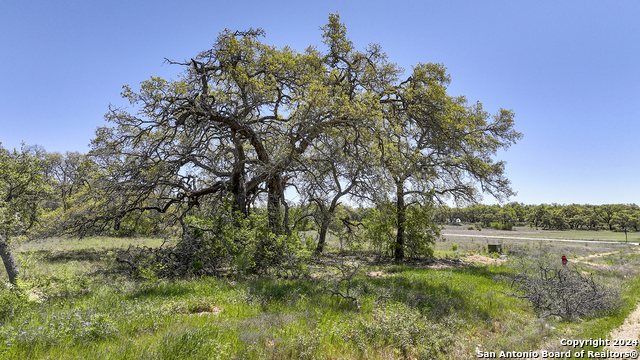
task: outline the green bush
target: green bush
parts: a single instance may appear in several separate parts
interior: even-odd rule
[[[0,323],[4,323],[9,320],[15,315],[19,313],[25,304],[25,300],[24,296],[20,297],[17,292],[13,291],[4,288],[0,290]]]
[[[513,228],[513,224],[511,223],[506,223],[492,222],[490,225],[491,228],[497,230],[512,230]]]
[[[396,220],[393,214],[393,205],[390,203],[386,203],[366,210],[363,222],[365,229],[363,236],[369,241],[374,251],[380,254],[386,253],[391,254],[392,252],[394,241],[395,224]]]
[[[389,303],[373,310],[373,315],[369,318],[361,318],[349,324],[340,331],[344,340],[353,343],[361,352],[377,347],[390,347],[399,352],[403,358],[433,359],[441,352],[449,350],[455,343],[455,332],[459,326],[458,322],[451,320],[436,323],[422,315],[415,309],[400,303]]]
[[[240,273],[269,274],[280,276],[299,276],[304,270],[304,264],[311,254],[309,248],[312,243],[309,239],[301,239],[296,230],[288,234],[275,235],[270,227],[266,210],[256,209],[248,216],[243,216],[237,212],[233,212],[230,199],[226,199],[223,203],[208,215],[203,210],[184,218],[182,239],[174,245],[157,248],[134,247],[118,252],[116,260],[131,272],[148,280],[172,277],[184,277],[210,275],[218,275],[221,268],[235,269]]]
[[[405,249],[408,256],[413,258],[428,257],[433,257],[433,246],[439,234],[439,227],[434,224],[430,221],[432,216],[432,208],[423,206],[412,206],[407,209]]]

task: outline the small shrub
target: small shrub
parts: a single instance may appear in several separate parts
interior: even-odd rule
[[[474,230],[474,226],[471,226],[471,225],[467,227],[467,230]]]
[[[360,305],[359,300],[352,292],[352,282],[353,278],[358,272],[360,265],[352,266],[343,263],[336,267],[339,271],[338,277],[337,275],[332,284],[325,285],[325,291],[329,293],[333,296],[339,296],[343,299],[352,301],[358,311],[360,310]]]
[[[454,243],[452,243],[451,246],[451,250],[455,252],[458,250],[458,245]]]
[[[209,275],[217,274],[217,263],[220,259],[210,242],[202,238],[189,236],[173,246],[154,248],[129,245],[129,249],[117,251],[116,261],[124,266],[124,269],[144,279],[154,282],[161,278],[182,277]]]
[[[414,309],[404,304],[394,303],[389,303],[373,310],[373,316],[369,318],[361,318],[354,322],[349,324],[340,331],[344,340],[353,343],[361,352],[377,347],[390,347],[399,352],[405,358],[433,359],[437,357],[439,353],[448,351],[455,343],[455,333],[459,326],[458,322],[454,320],[446,320],[442,322],[434,323]]]
[[[431,207],[413,206],[407,209],[405,248],[406,255],[411,258],[433,257],[434,253],[433,246],[440,233],[440,228],[430,221],[432,212]]]
[[[514,225],[510,223],[506,223],[492,222],[491,224],[490,222],[490,227],[496,230],[512,230],[513,226]]]
[[[314,236],[305,236],[304,239],[306,250],[310,253],[312,253],[316,248],[316,243],[313,237]]]
[[[540,262],[534,268],[528,268],[523,264],[512,280],[511,287],[514,292],[510,295],[530,301],[535,311],[543,318],[554,315],[566,320],[571,320],[581,317],[587,317],[612,310],[620,305],[620,296],[616,290],[608,289],[594,281],[592,275],[588,277],[575,270],[565,267],[554,267]]]
[[[17,292],[5,289],[0,289],[0,323],[3,323],[11,319],[14,315],[18,314],[25,305],[25,300],[23,295],[22,299]]]

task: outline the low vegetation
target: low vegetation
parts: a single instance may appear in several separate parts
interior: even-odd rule
[[[600,313],[605,313],[619,306],[619,296],[616,289],[609,289],[602,285],[595,282],[592,274],[586,275],[572,268],[568,268],[564,265],[551,265],[540,262],[529,267],[523,261],[511,281],[512,295],[530,301],[535,311],[542,317],[557,316],[563,319],[572,320],[578,317],[588,317]]]
[[[1,291],[0,352],[3,358],[87,358],[126,359],[132,357],[154,359],[196,358],[209,359],[358,358],[377,359],[402,358],[447,359],[469,358],[476,348],[490,350],[510,349],[525,351],[538,349],[545,341],[569,332],[577,337],[604,336],[621,322],[635,305],[640,284],[637,273],[640,257],[628,247],[598,259],[610,263],[607,267],[571,262],[570,269],[589,273],[589,279],[620,291],[621,306],[595,314],[576,314],[572,317],[539,317],[534,303],[508,295],[520,261],[533,266],[539,261],[555,261],[553,257],[534,253],[487,265],[459,261],[472,253],[459,249],[456,253],[436,247],[435,258],[395,265],[391,260],[369,255],[365,252],[339,252],[338,238],[330,238],[328,253],[312,258],[304,274],[296,278],[261,276],[232,272],[216,277],[190,277],[171,280],[145,274],[131,275],[115,256],[126,247],[125,239],[103,238],[98,242],[91,240],[53,239],[37,243],[24,243],[15,254],[22,264],[23,276],[16,287],[5,285]],[[129,239],[132,245],[159,248],[162,239]],[[563,251],[572,259],[584,248],[564,245]],[[336,296],[335,291],[357,299],[357,303],[348,297]],[[486,252],[475,253],[491,260]]]

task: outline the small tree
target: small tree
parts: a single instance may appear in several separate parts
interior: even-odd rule
[[[445,92],[451,79],[443,65],[430,63],[416,65],[408,79],[386,90],[379,100],[383,106],[383,118],[378,130],[379,166],[384,169],[374,188],[376,192],[384,191],[395,196],[397,228],[394,256],[397,262],[404,258],[407,208],[414,200],[426,204],[434,202],[445,203],[446,198],[452,198],[457,202],[475,202],[481,197],[478,187],[501,201],[514,194],[509,181],[504,175],[504,162],[493,160],[498,150],[508,148],[523,136],[513,129],[515,115],[512,111],[503,109],[493,115],[483,110],[481,102],[470,106],[464,96],[452,97]],[[383,181],[387,186],[378,186]]]
[[[622,210],[622,206],[615,204],[605,204],[594,208],[594,209],[607,227],[612,231],[615,225],[614,220],[615,216],[618,212]]]
[[[35,157],[23,146],[20,152],[14,149],[12,153],[5,149],[0,144],[0,256],[4,263],[10,282],[14,285],[19,274],[18,265],[10,250],[10,241],[12,237],[25,234],[36,224],[39,214],[39,201],[48,191],[43,173],[44,161]]]
[[[626,211],[621,211],[617,213],[613,216],[612,223],[625,233],[625,241],[628,241],[627,234],[628,230],[631,228],[634,221],[633,212],[628,210]]]
[[[325,245],[327,233],[331,224],[335,221],[335,216],[342,198],[355,192],[359,183],[364,176],[367,167],[365,146],[359,143],[358,137],[353,134],[345,134],[341,136],[332,133],[331,136],[322,136],[307,156],[299,161],[298,172],[302,175],[298,177],[299,184],[297,188],[307,200],[314,205],[315,211],[313,215],[319,230],[319,234],[316,252],[322,253]]]

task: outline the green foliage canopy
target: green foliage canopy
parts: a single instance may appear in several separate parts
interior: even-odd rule
[[[45,162],[29,153],[28,149],[23,146],[20,151],[16,150],[11,151],[4,149],[0,144],[0,235],[6,239],[23,234],[37,223],[38,217],[41,213],[39,206],[41,199],[51,191],[44,176]]]

